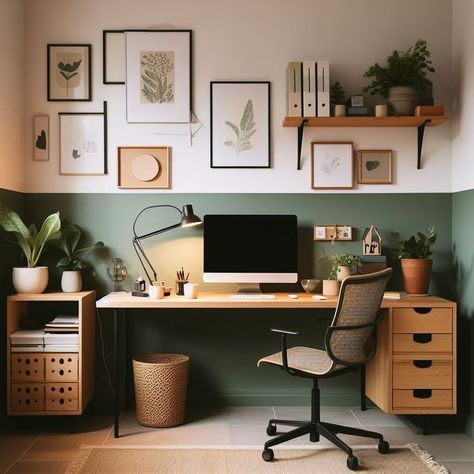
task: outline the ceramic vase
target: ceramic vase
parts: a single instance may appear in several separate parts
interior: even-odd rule
[[[24,267],[14,267],[12,274],[13,285],[18,294],[38,294],[43,293],[47,286],[48,282],[48,267],[44,266],[41,266],[32,268]]]
[[[73,292],[77,292],[81,291],[82,287],[82,279],[80,271],[64,271],[62,275],[61,281],[61,285],[62,291],[68,293]]]
[[[427,294],[429,288],[432,268],[432,259],[401,259],[401,263],[403,282],[405,290],[408,294]]]
[[[341,282],[338,280],[323,280],[323,283],[322,292],[324,296],[338,296]]]
[[[344,117],[346,114],[346,109],[345,105],[341,104],[336,104],[334,107],[334,116],[337,117]]]

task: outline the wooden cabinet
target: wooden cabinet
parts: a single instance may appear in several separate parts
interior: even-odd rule
[[[7,415],[81,415],[94,394],[95,358],[95,291],[74,293],[48,293],[37,295],[14,295],[7,298]],[[79,351],[73,353],[57,352],[11,352],[10,335],[17,330],[43,324],[45,318],[51,319],[58,314],[60,306],[65,304],[79,316]],[[47,305],[47,311],[43,311],[40,305]]]
[[[377,352],[374,359],[367,364],[366,390],[367,396],[386,413],[397,414],[456,414],[456,303],[438,298],[432,300],[431,306],[419,306],[393,307],[384,309],[385,316],[378,328]]]

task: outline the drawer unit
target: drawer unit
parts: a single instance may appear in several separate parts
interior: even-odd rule
[[[423,389],[414,390],[393,390],[393,407],[395,410],[403,408],[435,409],[451,409],[453,406],[453,390],[441,390],[435,389],[431,390]]]
[[[412,333],[451,334],[453,331],[453,312],[451,308],[444,308],[395,308],[392,310],[393,324],[393,333]]]
[[[420,360],[398,361],[393,362],[392,381],[392,385],[393,389],[453,389],[453,378],[452,361],[428,360]]]
[[[392,348],[394,353],[402,353],[406,352],[419,353],[435,353],[439,352],[452,354],[453,346],[453,338],[452,334],[415,333],[407,334],[402,334],[393,334]]]
[[[12,410],[21,411],[35,411],[44,410],[44,384],[40,383],[11,383],[10,402],[10,406]]]
[[[45,383],[45,409],[52,411],[62,411],[77,410],[79,405],[78,400],[78,383]]]
[[[78,380],[78,353],[54,353],[45,355],[45,373],[46,375],[45,380],[48,382],[74,382]]]
[[[13,353],[11,357],[11,380],[20,382],[43,381],[45,376],[45,363],[43,354],[27,353]]]

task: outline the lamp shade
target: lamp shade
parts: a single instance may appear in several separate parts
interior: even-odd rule
[[[187,227],[201,224],[202,223],[200,218],[194,214],[192,205],[188,204],[183,206],[182,211],[181,227]]]

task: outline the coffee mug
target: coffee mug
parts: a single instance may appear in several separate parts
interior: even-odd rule
[[[197,298],[199,290],[199,284],[186,283],[185,285],[184,283],[184,295],[186,298],[190,298],[194,299]]]
[[[149,287],[149,291],[148,291],[150,298],[155,299],[162,299],[164,296],[164,290],[165,290],[164,286],[158,285],[150,285]]]
[[[314,279],[305,279],[301,281],[301,284],[304,290],[308,293],[312,293],[316,292],[317,288],[320,283],[320,280]]]

